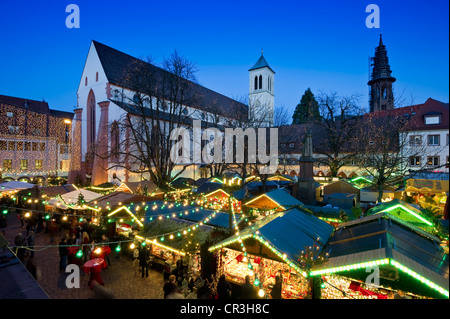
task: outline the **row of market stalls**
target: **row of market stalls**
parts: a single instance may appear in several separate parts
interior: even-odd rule
[[[277,274],[283,278],[282,298],[309,298],[312,294],[313,280],[322,282],[322,298],[386,298],[390,291],[404,290],[413,298],[448,298],[448,222],[446,233],[437,227],[437,222],[417,208],[398,199],[387,201],[369,210],[363,218],[354,215],[346,222],[339,218],[338,209],[305,205],[291,195],[292,191],[280,185],[259,195],[251,195],[249,190],[230,191],[230,187],[240,180],[236,178],[231,180],[211,179],[193,182],[188,180],[180,181],[168,199],[149,183],[132,185],[123,183],[105,194],[94,192],[96,197],[91,197],[90,190],[77,189],[52,197],[61,199],[66,206],[55,204],[52,208],[65,211],[78,206],[115,224],[116,231],[134,238],[133,246],[148,245],[157,265],[164,269],[173,267],[177,259],[187,259],[192,272],[225,274],[227,280],[236,285],[242,284],[246,274],[251,277],[251,282],[258,288],[261,298],[269,295]],[[81,195],[86,202],[79,206]],[[45,198],[46,203],[50,203],[52,199]],[[377,276],[369,276],[376,271]]]

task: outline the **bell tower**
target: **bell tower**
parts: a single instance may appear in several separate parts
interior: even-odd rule
[[[263,55],[262,51],[261,55],[253,67],[249,69],[249,121],[252,122],[257,123],[262,127],[266,127],[273,126],[274,122],[274,78],[275,72],[271,69]]]
[[[391,76],[392,72],[388,60],[386,48],[382,41],[382,35],[380,34],[379,46],[375,50],[375,57],[371,57],[371,69],[370,80],[368,84],[370,88],[369,98],[370,112],[375,112],[383,110],[394,109],[394,102],[393,89],[392,85],[397,79]]]

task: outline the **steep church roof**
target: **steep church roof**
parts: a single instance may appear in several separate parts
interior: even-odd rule
[[[267,62],[262,53],[260,57],[257,61],[252,68],[249,69],[249,71],[266,67],[270,69],[271,71],[275,73],[270,67]]]
[[[172,74],[165,70],[124,53],[96,41],[92,41],[94,45],[108,81],[114,85],[124,86],[124,79],[129,73],[132,68],[136,66],[136,62],[147,69],[141,73],[144,75],[152,74],[158,82],[162,79]],[[205,111],[232,118],[247,119],[248,113],[248,106],[233,99],[211,90],[191,81],[185,80],[189,86],[190,91],[187,100],[192,101],[189,106]],[[157,87],[155,87],[155,91],[162,92]]]

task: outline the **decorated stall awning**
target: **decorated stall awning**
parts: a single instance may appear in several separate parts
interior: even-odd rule
[[[102,196],[101,194],[91,191],[84,189],[79,189],[62,195],[61,196],[64,201],[69,204],[76,204],[80,195],[81,194],[84,199],[86,203],[96,199]]]
[[[356,278],[367,277],[366,267],[378,266],[380,270],[380,284],[384,286],[397,285],[400,289],[423,295],[431,294],[435,297],[448,297],[449,279],[449,270],[448,257],[440,245],[440,240],[436,237],[406,223],[395,217],[385,213],[376,214],[338,225],[321,254],[326,258],[322,262],[314,264],[310,275],[314,276],[334,273]],[[424,287],[417,288],[418,284]]]
[[[0,192],[10,192],[17,191],[25,189],[28,189],[33,187],[37,185],[34,184],[17,181],[10,181],[8,182],[7,182],[0,184]]]
[[[256,197],[247,202],[245,205],[252,208],[282,211],[290,208],[296,206],[303,206],[303,203],[294,197],[289,194],[283,189],[278,189],[278,188],[271,191]]]
[[[334,229],[334,227],[301,209],[294,209],[270,215],[248,227],[241,231],[239,235],[235,235],[209,248],[210,252],[216,250],[234,243],[241,239],[243,240],[252,237],[270,249],[281,259],[286,262],[292,267],[297,267],[295,263],[301,251],[307,247],[314,246],[318,247],[317,251],[320,252],[326,244]],[[298,269],[300,272],[304,273],[302,269]]]
[[[406,181],[406,191],[410,192],[425,193],[444,193],[449,191],[449,180],[444,180],[422,179],[418,179],[412,178],[407,180]]]
[[[207,197],[207,199],[213,199],[215,198],[219,199],[228,198],[230,197],[230,194],[229,194],[222,189],[220,189],[222,188],[218,189],[209,193],[204,194],[205,197]]]
[[[434,233],[434,226],[433,222],[428,219],[420,210],[398,199],[393,200],[372,208],[368,211],[366,215],[371,215],[381,213],[386,213],[402,220],[432,233]]]
[[[197,194],[207,194],[222,188],[223,185],[221,183],[213,182],[206,182],[197,188],[196,191]]]

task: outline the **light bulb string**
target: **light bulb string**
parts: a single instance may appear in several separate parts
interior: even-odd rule
[[[202,223],[204,223],[217,216],[217,212],[214,212],[203,220],[194,224],[192,227],[192,225],[183,227],[173,231],[167,232],[162,234],[145,237],[145,239],[155,239],[159,237],[164,237],[168,235],[172,235],[175,233],[179,233],[185,230],[193,228],[198,228],[198,226]],[[186,235],[188,234],[184,234],[182,235]]]
[[[84,218],[90,217],[91,218],[110,219],[113,217],[109,216],[96,216],[84,215],[74,214],[67,212],[68,213],[60,212],[51,212],[33,209],[25,208],[21,208],[12,206],[0,205],[1,209],[12,209],[33,213],[42,213],[48,215],[58,215],[71,217]],[[179,211],[169,213],[165,213],[154,215],[147,216],[147,218],[154,218],[165,217],[169,216],[169,218],[177,218],[177,216],[170,216],[168,215],[178,214],[180,217],[182,212],[181,210]],[[191,211],[190,212],[184,209],[184,213],[188,212],[187,216],[189,214],[198,212],[199,207],[194,208],[196,209],[191,209]],[[123,207],[127,207],[129,210],[128,206],[124,205]],[[203,210],[203,207],[200,208]],[[137,220],[138,216],[136,216]]]
[[[127,240],[117,241],[107,242],[83,244],[62,245],[52,245],[40,246],[38,245],[24,246],[8,245],[8,248],[22,248],[27,249],[33,251],[42,251],[49,248],[71,247],[78,247],[81,249],[86,246],[95,246],[93,247],[99,246],[103,246],[113,244],[119,244],[133,242],[136,240],[132,239],[134,240]],[[42,248],[40,249],[35,249],[33,248]],[[32,248],[29,247],[34,247]]]

